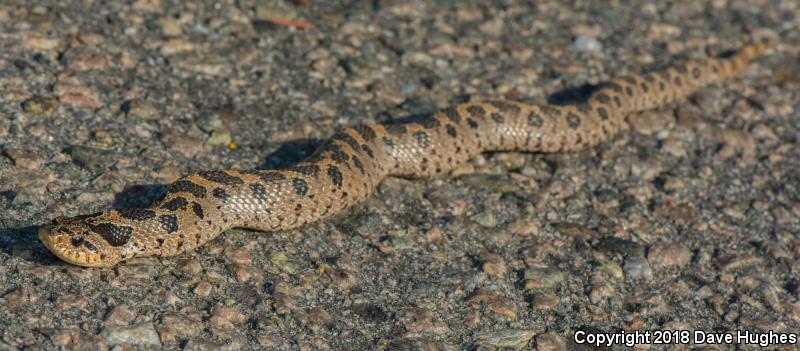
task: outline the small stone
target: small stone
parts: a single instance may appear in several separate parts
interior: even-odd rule
[[[443,235],[443,234],[440,228],[436,227],[433,227],[426,231],[426,239],[430,241],[437,241],[442,239]]]
[[[99,92],[85,85],[79,78],[73,77],[63,77],[65,78],[60,78],[54,89],[61,102],[76,108],[83,109],[95,110],[104,106],[101,96]]]
[[[502,301],[492,302],[487,304],[487,308],[491,311],[499,315],[507,318],[513,320],[517,319],[517,308],[510,299],[506,299],[506,301]]]
[[[138,99],[134,99],[136,100],[127,101],[122,105],[121,109],[128,117],[137,119],[146,120],[153,120],[158,119],[161,115],[152,102],[146,100]]]
[[[235,265],[235,271],[236,277],[238,282],[243,283],[250,281],[253,281],[257,283],[262,282],[263,278],[260,271],[251,265]]]
[[[663,140],[661,148],[663,151],[675,157],[684,157],[688,152],[686,147],[685,142],[680,139],[673,137],[668,137]]]
[[[12,160],[16,166],[22,169],[34,171],[41,169],[45,162],[45,160],[37,156],[33,151],[29,150],[24,150],[13,148],[4,150],[4,154]]]
[[[513,222],[509,227],[512,233],[519,235],[538,235],[540,231],[540,227],[538,224],[527,218],[520,218]]]
[[[612,260],[601,260],[600,270],[617,279],[622,279],[624,276],[624,272],[620,264]]]
[[[549,266],[544,268],[529,268],[524,271],[525,289],[541,288],[549,289],[561,283],[565,278],[565,273]]]
[[[103,339],[111,346],[125,344],[147,346],[160,346],[161,342],[159,336],[152,323],[148,322],[129,326],[107,327],[102,330],[100,334]]]
[[[189,274],[191,276],[195,276],[199,274],[203,271],[202,265],[197,260],[193,259],[184,259],[178,264],[178,268]]]
[[[44,36],[38,35],[28,36],[22,43],[25,48],[34,50],[45,51],[55,50],[61,47],[61,41],[57,38],[49,38]]]
[[[554,308],[558,305],[559,301],[558,296],[550,292],[547,292],[534,295],[532,302],[532,307],[539,309],[544,309],[549,310]]]
[[[233,247],[229,247],[224,250],[224,254],[228,261],[235,264],[244,265],[250,265],[253,263],[252,256],[250,251],[246,249],[241,249]]]
[[[162,32],[165,36],[174,37],[179,36],[183,33],[181,25],[175,17],[171,16],[166,16],[158,19],[158,24],[160,27]]]
[[[75,308],[84,309],[88,306],[87,300],[82,296],[74,294],[66,294],[58,297],[55,304],[58,309],[71,309]]]
[[[485,254],[480,258],[483,262],[482,268],[485,273],[491,276],[500,277],[504,276],[507,272],[507,267],[501,255],[495,254]]]
[[[113,151],[77,145],[74,145],[67,148],[67,152],[75,163],[82,167],[94,172],[99,172],[107,170],[114,164],[116,155]]]
[[[341,291],[349,291],[358,284],[357,278],[353,275],[343,270],[331,267],[326,267],[325,271],[333,284]]]
[[[284,253],[280,252],[272,252],[269,257],[269,261],[276,267],[282,271],[288,274],[292,275],[296,274],[299,269],[296,263],[290,260]]]
[[[526,346],[529,342],[536,334],[536,332],[532,330],[512,329],[503,329],[505,330],[483,332],[479,332],[475,336],[477,344],[483,346],[491,346],[503,348],[507,348],[520,349]]]
[[[213,285],[208,282],[203,281],[203,282],[198,283],[193,290],[194,293],[202,297],[206,297],[210,296],[213,291]]]
[[[173,150],[186,157],[192,157],[203,151],[203,141],[199,138],[183,134],[180,134],[172,132],[167,132],[162,137],[162,142]]]
[[[724,255],[716,258],[715,263],[721,270],[726,271],[732,270],[744,267],[752,266],[760,261],[759,258],[751,254],[744,255],[730,254],[728,255]]]
[[[160,322],[156,327],[162,342],[175,342],[181,339],[189,338],[197,336],[201,334],[205,328],[203,323],[198,314],[186,313],[172,313],[163,316]]]
[[[213,333],[216,334],[220,333],[225,334],[225,332],[236,329],[236,325],[245,321],[245,316],[235,308],[218,305],[214,307],[209,323]]]
[[[212,146],[229,146],[232,142],[232,137],[230,132],[225,130],[214,130],[211,134],[207,141],[208,144]]]
[[[58,106],[60,102],[55,98],[51,97],[39,96],[34,96],[22,102],[21,106],[23,111],[27,112],[36,113],[40,113],[48,116],[52,115]]]
[[[114,307],[105,317],[105,326],[124,326],[130,324],[136,318],[136,314],[126,305],[122,304]]]
[[[538,351],[567,351],[566,341],[564,339],[554,332],[547,332],[536,336],[536,345]]]
[[[67,66],[70,70],[81,72],[81,71],[100,70],[105,69],[109,62],[104,56],[97,52],[86,48],[75,48],[67,51],[64,55]]]
[[[602,51],[603,47],[601,43],[597,39],[593,37],[582,35],[578,35],[573,39],[572,46],[577,50],[584,51],[588,51],[595,52]]]
[[[425,334],[432,333],[438,335],[444,335],[450,331],[450,330],[445,323],[434,319],[430,312],[422,308],[410,308],[401,316],[401,323],[405,329],[404,338],[416,338],[424,336]]]
[[[485,211],[472,216],[472,220],[484,227],[489,228],[493,228],[497,226],[497,221],[495,216],[493,212]]]
[[[648,262],[643,255],[628,255],[625,259],[622,267],[625,274],[626,278],[635,279],[648,279],[652,277],[652,272],[650,266]]]
[[[684,267],[691,261],[692,255],[690,249],[680,243],[675,242],[671,243],[663,243],[655,245],[650,251],[648,256],[648,260],[653,267]]]

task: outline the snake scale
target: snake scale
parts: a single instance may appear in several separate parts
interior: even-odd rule
[[[241,170],[207,171],[183,177],[168,186],[165,198],[154,206],[143,209],[113,209],[95,214],[56,219],[39,230],[39,238],[58,257],[72,264],[94,267],[110,267],[128,258],[146,256],[173,256],[189,251],[213,239],[229,228],[240,227],[266,231],[288,230],[332,215],[366,199],[386,176],[428,176],[452,170],[482,152],[515,150],[537,152],[571,151],[597,144],[628,128],[627,118],[635,112],[657,107],[687,96],[706,85],[732,77],[772,45],[756,43],[727,58],[712,58],[689,61],[657,72],[621,77],[602,84],[584,102],[571,105],[533,105],[508,101],[469,102],[443,109],[431,117],[411,123],[359,125],[336,133],[307,159],[288,169],[245,171]]]

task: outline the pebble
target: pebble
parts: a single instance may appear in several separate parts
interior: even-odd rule
[[[626,256],[622,267],[626,278],[635,279],[648,279],[652,277],[652,271],[648,262],[643,255],[635,254],[637,255],[630,255]]]
[[[446,323],[435,319],[429,311],[422,308],[411,308],[406,310],[400,319],[405,331],[402,338],[418,338],[430,333],[437,335],[446,335],[450,330]]]
[[[758,257],[752,254],[728,254],[717,257],[714,261],[717,266],[723,271],[728,271],[751,266],[759,262],[760,260]]]
[[[116,160],[117,154],[111,150],[106,150],[78,145],[74,145],[67,148],[66,151],[70,156],[74,163],[93,172],[100,172],[108,170],[113,165]]]
[[[100,334],[103,339],[112,347],[117,345],[124,344],[161,347],[161,342],[158,334],[152,323],[147,322],[129,326],[105,327]]]
[[[540,227],[537,223],[530,219],[524,218],[520,218],[515,221],[509,225],[509,229],[513,233],[519,235],[529,235],[534,236],[539,235]]]
[[[518,329],[502,329],[504,330],[480,332],[475,335],[476,344],[483,346],[492,346],[502,348],[507,348],[520,349],[526,346],[529,342],[536,334],[536,332],[532,330]]]
[[[198,313],[170,313],[163,316],[160,323],[156,327],[162,342],[175,342],[182,339],[191,338],[200,335],[204,330],[205,327]]]
[[[272,251],[269,256],[269,262],[281,271],[282,271],[288,274],[293,275],[297,273],[300,267],[294,262],[289,259],[284,253],[280,252]]]
[[[88,302],[83,296],[74,294],[63,294],[56,299],[55,306],[60,309],[84,309],[88,306]]]
[[[84,84],[79,78],[67,76],[59,79],[54,88],[55,91],[61,103],[80,109],[96,110],[104,106],[104,103],[99,92]]]
[[[213,310],[209,322],[212,331],[215,335],[220,334],[222,335],[237,328],[237,325],[245,321],[245,315],[235,308],[218,305],[213,308]]]
[[[652,266],[657,268],[664,267],[683,267],[690,263],[692,256],[691,250],[687,247],[680,243],[673,242],[671,243],[660,243],[655,245],[650,251],[648,255],[648,260]]]
[[[549,310],[555,308],[559,303],[559,298],[556,294],[549,292],[537,293],[539,294],[534,295],[532,302],[532,307],[538,309],[544,309]]]
[[[331,280],[334,286],[338,288],[341,291],[349,291],[353,288],[358,284],[358,279],[353,275],[343,270],[336,268],[330,267],[326,267],[324,270],[327,275]]]
[[[507,273],[508,269],[504,261],[502,256],[492,253],[487,253],[481,256],[481,260],[483,261],[482,268],[484,272],[489,275],[501,278]]]
[[[133,99],[135,100],[126,101],[121,107],[121,109],[128,117],[140,120],[155,120],[161,117],[160,113],[152,102],[146,100],[140,99]]]
[[[64,55],[64,60],[66,61],[68,69],[79,72],[94,70],[103,70],[108,66],[109,62],[103,55],[91,49],[81,47],[68,50]]]
[[[203,282],[198,283],[193,290],[193,292],[199,296],[203,297],[207,297],[210,296],[213,291],[214,286],[210,283],[205,281],[201,281]]]
[[[167,132],[162,135],[162,142],[171,149],[179,153],[185,157],[193,157],[203,151],[203,143],[202,139],[184,134],[181,134],[173,132]]]
[[[579,35],[574,38],[572,43],[572,47],[579,51],[598,52],[603,50],[603,46],[596,38],[588,36],[583,35]]]
[[[31,150],[26,150],[14,148],[9,148],[4,151],[4,154],[12,160],[16,166],[22,169],[33,171],[39,170],[45,164],[45,159],[37,156],[35,152]]]
[[[542,268],[529,268],[525,270],[523,276],[525,289],[536,289],[540,288],[549,289],[554,287],[564,281],[566,277],[565,273],[555,268],[549,267]]]
[[[231,246],[224,250],[224,255],[228,261],[235,264],[244,265],[250,265],[253,263],[252,254],[249,250],[242,248],[238,248]]]
[[[536,346],[538,351],[566,351],[567,347],[565,339],[560,336],[554,332],[547,332],[536,336]]]
[[[26,112],[37,113],[43,114],[50,117],[59,105],[59,101],[52,97],[45,96],[41,96],[37,95],[27,99],[21,103],[22,110]]]
[[[497,226],[497,220],[493,212],[487,211],[483,211],[471,217],[473,221],[484,227],[489,228],[493,228]]]
[[[133,322],[136,317],[135,312],[130,309],[127,305],[123,304],[115,306],[106,316],[104,323],[107,326],[123,326],[128,325]]]

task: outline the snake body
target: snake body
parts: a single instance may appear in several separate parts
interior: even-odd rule
[[[166,197],[159,203],[146,209],[114,209],[99,213],[68,218],[59,218],[39,229],[39,237],[50,250],[63,260],[80,266],[111,267],[123,260],[139,256],[173,256],[189,251],[213,239],[229,228],[240,227],[268,231],[286,230],[330,216],[364,200],[371,194],[384,177],[391,175],[420,177],[433,175],[451,170],[483,152],[515,150],[537,152],[571,151],[600,143],[628,127],[627,119],[632,113],[660,106],[684,97],[709,84],[732,77],[771,46],[759,44],[747,47],[727,58],[713,58],[691,61],[652,73],[622,77],[602,84],[585,102],[573,105],[533,105],[508,101],[495,101],[461,104],[444,109],[429,118],[405,124],[379,124],[361,125],[338,132],[304,161],[288,169],[247,171],[235,170],[201,172],[181,178],[168,186]]]

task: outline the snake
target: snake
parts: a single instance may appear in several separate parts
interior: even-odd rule
[[[775,44],[759,43],[746,46],[732,55],[689,60],[647,73],[622,76],[599,84],[580,101],[567,104],[530,104],[506,100],[468,102],[447,107],[428,117],[403,123],[362,124],[341,130],[328,139],[307,158],[289,168],[266,170],[220,170],[204,171],[182,177],[168,185],[163,199],[148,208],[120,208],[87,215],[56,218],[38,229],[39,240],[57,257],[71,264],[89,267],[112,267],[132,257],[175,256],[197,248],[232,228],[244,228],[267,232],[288,230],[337,214],[370,196],[386,176],[423,177],[448,172],[468,162],[480,153],[492,151],[514,151],[546,153],[576,151],[610,139],[619,132],[631,128],[629,121],[637,112],[662,106],[686,97],[707,85],[732,78]]]

